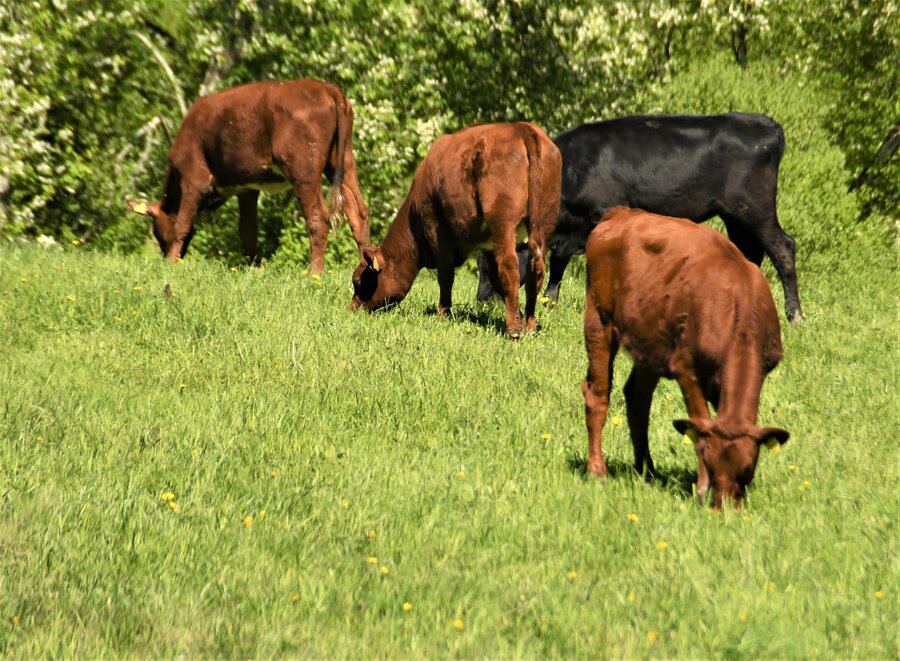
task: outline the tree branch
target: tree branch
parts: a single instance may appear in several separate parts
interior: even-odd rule
[[[183,93],[180,82],[162,54],[153,44],[150,39],[140,32],[133,31],[129,33],[139,40],[151,53],[157,60],[172,84],[173,90],[181,112],[182,117],[187,114],[187,105]]]

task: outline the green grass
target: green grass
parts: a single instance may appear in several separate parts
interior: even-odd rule
[[[765,385],[760,422],[790,429],[792,438],[779,453],[764,452],[747,508],[714,515],[683,491],[696,472],[696,457],[670,426],[685,411],[673,382],[660,384],[651,413],[651,451],[666,480],[648,486],[628,471],[633,458],[626,426],[608,422],[605,449],[613,476],[603,482],[582,476],[586,444],[580,383],[586,365],[581,332],[582,283],[570,277],[558,307],[539,309],[540,331],[515,344],[502,338],[503,306],[477,307],[472,274],[458,272],[455,319],[436,318],[437,287],[433,274],[423,273],[399,310],[375,315],[349,313],[349,269],[330,265],[322,284],[289,269],[237,270],[196,257],[174,267],[157,259],[5,247],[0,250],[0,650],[3,656],[234,656],[390,657],[503,656],[896,658],[898,609],[898,283],[894,254],[873,251],[822,271],[801,265],[801,295],[809,318],[799,327],[783,327],[785,359]],[[629,361],[620,354],[611,416],[625,416],[621,390]],[[175,512],[160,498],[173,492]]]

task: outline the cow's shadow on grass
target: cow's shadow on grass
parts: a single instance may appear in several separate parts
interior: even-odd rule
[[[457,323],[469,323],[479,326],[487,331],[493,331],[500,335],[506,335],[506,316],[505,307],[498,306],[491,302],[465,305],[455,304],[450,308],[449,321]],[[425,307],[425,314],[437,316],[438,312],[437,304]]]
[[[683,498],[688,499],[693,497],[693,489],[697,479],[697,472],[683,467],[669,467],[657,470],[656,475],[650,476],[648,481],[650,485],[658,486]],[[632,462],[613,459],[607,459],[607,479],[643,479],[636,471]],[[587,471],[587,458],[577,451],[566,461],[570,470],[585,479],[595,479]]]

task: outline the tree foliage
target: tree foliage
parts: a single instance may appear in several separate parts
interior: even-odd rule
[[[801,83],[818,87],[830,106],[822,122],[847,159],[844,186],[857,178],[872,208],[894,212],[898,161],[883,149],[898,128],[896,0],[826,0],[814,11],[804,0],[648,0],[642,3],[574,0],[395,0],[378,4],[362,0],[138,0],[56,0],[34,3],[0,0],[0,114],[0,233],[9,237],[48,234],[60,240],[84,239],[98,246],[132,249],[146,243],[146,229],[121,203],[130,196],[158,197],[168,148],[186,107],[199,96],[245,81],[310,76],[338,83],[352,100],[356,116],[354,142],[363,191],[373,210],[373,231],[377,237],[406,191],[410,175],[436,136],[478,122],[531,119],[553,134],[582,122],[629,113],[666,111],[667,85],[722,51],[751,73],[756,65],[783,67]],[[299,261],[308,253],[296,203],[287,195],[261,198],[262,248],[276,260]],[[194,246],[205,253],[230,255],[239,251],[232,207],[204,218]],[[332,242],[338,255],[354,252],[349,235]]]

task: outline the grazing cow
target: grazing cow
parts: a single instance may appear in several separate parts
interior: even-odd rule
[[[779,320],[766,278],[723,235],[692,222],[619,207],[609,211],[587,240],[587,288],[584,328],[589,367],[583,389],[589,442],[588,470],[605,477],[607,470],[602,451],[602,430],[607,413],[614,358],[620,345],[633,357],[633,368],[624,390],[637,471],[655,472],[648,445],[648,421],[653,392],[660,377],[675,379],[680,387],[691,419],[674,421],[675,429],[693,439],[699,462],[697,491],[701,496],[712,486],[714,508],[721,509],[723,498],[730,498],[739,506],[754,476],[760,445],[772,441],[784,444],[790,435],[782,429],[756,426],[760,393],[764,377],[776,366],[782,355]],[[710,418],[707,401],[717,409],[716,420]]]
[[[499,274],[499,285],[505,293],[508,337],[517,338],[523,329],[518,306],[519,270],[515,246],[517,234],[528,237],[529,258],[526,279],[525,328],[535,329],[535,305],[544,275],[544,249],[558,214],[561,165],[560,153],[541,129],[528,122],[474,126],[437,139],[418,168],[408,195],[379,247],[364,247],[360,263],[353,276],[354,295],[350,307],[372,310],[403,300],[421,268],[436,268],[440,290],[439,314],[444,317],[450,309],[455,268],[473,251],[487,246],[493,250]]]
[[[326,221],[336,222],[342,212],[347,217],[358,246],[369,245],[368,209],[359,190],[355,162],[351,148],[353,117],[351,104],[338,87],[312,79],[260,82],[242,85],[198,99],[185,116],[168,156],[169,164],[161,203],[128,202],[134,211],[153,217],[153,231],[164,255],[174,261],[184,256],[194,232],[194,221],[199,211],[218,208],[231,196],[237,195],[240,215],[239,232],[249,259],[257,262],[257,202],[260,191],[271,192],[293,189],[305,216],[311,242],[311,271],[318,274],[323,268],[328,229]],[[320,186],[323,172],[332,182],[331,214],[327,209]]]
[[[608,209],[621,205],[701,222],[719,214],[732,241],[751,262],[760,265],[764,251],[774,263],[784,288],[787,319],[798,322],[802,316],[795,269],[795,241],[780,228],[776,212],[776,195],[779,164],[785,147],[783,128],[764,115],[734,113],[708,116],[635,116],[582,125],[560,135],[554,141],[562,154],[564,164],[559,221],[550,240],[549,269],[546,295],[556,301],[563,273],[572,256],[583,253],[588,234]],[[494,295],[482,261],[478,299],[485,300]]]

